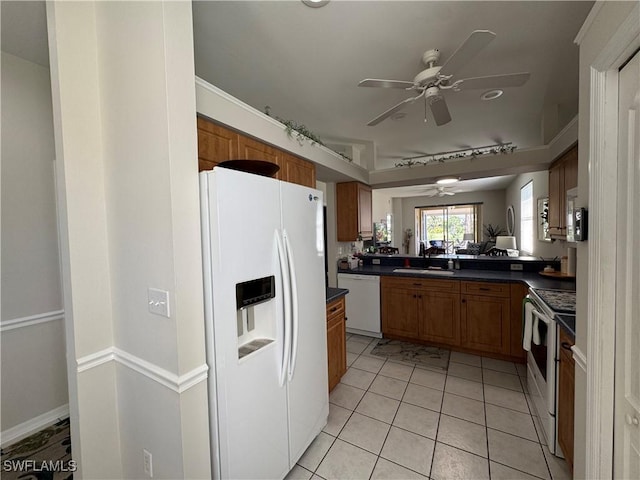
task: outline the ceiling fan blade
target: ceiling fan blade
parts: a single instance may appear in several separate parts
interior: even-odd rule
[[[476,30],[469,36],[457,50],[453,53],[442,67],[438,76],[449,76],[454,74],[472,59],[494,39],[496,34],[487,30]]]
[[[358,86],[363,87],[370,87],[389,88],[410,89],[414,86],[413,82],[407,81],[390,80],[378,79],[364,79],[358,83]]]
[[[440,95],[440,96],[430,98],[429,101],[432,114],[435,121],[436,125],[440,126],[450,122],[451,118],[449,110],[444,97]]]
[[[461,79],[455,82],[455,88],[460,90],[477,89],[488,89],[497,88],[518,87],[524,85],[530,77],[530,73],[526,72],[519,73],[498,75]]]
[[[441,196],[452,196],[456,194],[453,192],[447,191],[443,191],[442,193],[441,191]]]
[[[390,116],[399,111],[403,109],[406,104],[412,104],[423,95],[422,93],[416,97],[412,97],[404,100],[381,114],[369,122],[368,121],[367,126],[374,126],[381,122]]]

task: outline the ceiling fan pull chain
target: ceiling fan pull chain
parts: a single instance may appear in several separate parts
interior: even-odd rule
[[[424,123],[427,123],[427,99],[425,95],[424,100]]]

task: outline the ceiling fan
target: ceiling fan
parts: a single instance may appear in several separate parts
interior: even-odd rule
[[[435,189],[428,192],[425,195],[429,197],[433,197],[438,196],[438,197],[451,196],[455,195],[455,192],[447,190],[445,186],[440,186]]]
[[[523,86],[531,76],[528,72],[467,78],[456,80],[452,79],[455,73],[473,58],[495,38],[496,34],[487,30],[475,30],[442,66],[436,65],[441,54],[438,49],[427,50],[423,55],[422,61],[428,67],[416,75],[413,81],[407,81],[376,79],[364,79],[357,85],[364,87],[397,88],[417,92],[418,95],[404,100],[368,122],[367,126],[374,126],[421,98],[425,98],[425,110],[428,103],[436,124],[440,126],[451,121],[451,116],[443,94],[445,90],[459,91],[469,89],[491,89]]]

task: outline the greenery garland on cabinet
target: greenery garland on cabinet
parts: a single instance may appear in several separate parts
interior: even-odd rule
[[[287,120],[276,116],[272,116],[270,112],[271,110],[270,106],[265,106],[264,113],[268,116],[276,120],[284,125],[286,133],[289,138],[295,138],[299,145],[303,145],[305,140],[309,141],[313,145],[318,144],[327,148],[325,144],[314,133],[307,129],[307,127],[292,120]],[[334,150],[333,151],[347,161],[352,162],[352,158]]]

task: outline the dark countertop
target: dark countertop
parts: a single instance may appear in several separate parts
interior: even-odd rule
[[[348,294],[349,290],[347,289],[339,288],[327,287],[326,292],[326,302],[327,304],[339,299],[339,298]]]
[[[405,277],[436,278],[454,280],[468,280],[494,282],[515,282],[522,283],[533,288],[540,288],[562,290],[571,290],[575,291],[575,281],[567,280],[561,280],[545,277],[536,272],[505,271],[483,270],[468,269],[454,270],[454,274],[450,275],[434,274],[416,274],[392,271],[401,267],[396,266],[366,265],[352,270],[339,269],[338,273],[366,275],[379,275]],[[415,270],[423,270],[420,267]]]

